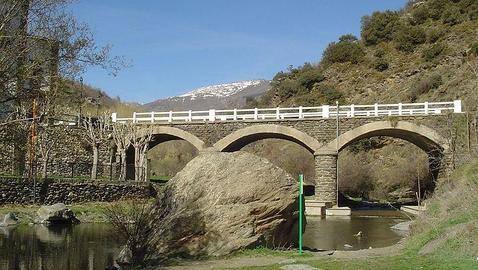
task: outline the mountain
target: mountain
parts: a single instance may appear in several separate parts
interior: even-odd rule
[[[245,106],[247,100],[253,99],[259,97],[270,89],[270,82],[266,80],[248,80],[230,83],[214,85],[198,88],[184,94],[177,96],[164,99],[160,99],[142,106],[147,110],[161,111],[178,110],[191,110],[224,109],[240,108]]]

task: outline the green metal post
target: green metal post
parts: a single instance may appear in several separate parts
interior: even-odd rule
[[[302,226],[303,221],[303,204],[302,206],[303,198],[303,176],[301,173],[299,176],[299,227],[299,255],[301,255],[303,250],[302,249],[302,237],[303,229],[302,231],[303,225]]]

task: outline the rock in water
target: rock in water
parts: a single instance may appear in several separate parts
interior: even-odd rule
[[[79,223],[79,221],[71,210],[67,208],[65,204],[60,203],[52,205],[46,206],[41,206],[37,212],[38,218],[38,223],[49,224],[70,224]]]
[[[7,213],[4,217],[3,221],[0,222],[0,227],[4,227],[17,225],[18,223],[18,218],[14,215],[16,214],[11,213]]]
[[[158,202],[162,217],[161,222],[157,225],[161,227],[161,231],[157,236],[159,240],[159,252],[164,255],[199,256],[218,256],[228,254],[237,250],[259,246],[272,247],[289,247],[295,244],[297,240],[298,220],[298,184],[290,175],[267,160],[246,152],[237,152],[233,153],[203,153],[195,158],[167,184]]]

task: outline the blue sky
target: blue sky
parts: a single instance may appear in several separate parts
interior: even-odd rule
[[[92,68],[83,76],[86,83],[102,89],[112,96],[118,96],[127,101],[148,102],[153,100],[183,93],[191,89],[212,84],[223,83],[249,79],[271,79],[279,70],[284,70],[290,65],[298,66],[306,62],[318,62],[326,45],[337,39],[341,34],[352,33],[360,36],[360,18],[376,10],[399,9],[405,5],[405,0],[221,0],[80,0],[72,6],[72,10],[79,20],[89,24],[100,44],[113,44],[113,54],[124,56],[131,61],[132,66],[121,71],[117,77],[113,77],[103,70]]]

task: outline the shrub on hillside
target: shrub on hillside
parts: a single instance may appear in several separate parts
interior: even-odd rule
[[[446,47],[443,43],[436,43],[429,48],[423,51],[422,57],[425,61],[430,62],[439,57],[444,51]]]
[[[324,80],[325,78],[322,74],[322,72],[317,68],[307,68],[309,69],[304,69],[302,72],[298,73],[297,78],[298,84],[309,90],[311,90],[315,84],[320,82]]]
[[[373,65],[374,69],[381,72],[387,70],[389,68],[389,64],[388,60],[382,57],[378,58],[376,58],[373,63]]]
[[[435,20],[438,20],[442,18],[442,15],[444,12],[449,6],[450,0],[431,0],[426,3],[428,5],[427,6],[429,17]]]
[[[444,36],[444,30],[441,28],[431,28],[427,33],[427,42],[430,43],[434,43],[438,41],[438,40]]]
[[[423,24],[429,17],[429,13],[427,8],[425,5],[421,5],[419,6],[414,8],[411,13],[410,23],[414,24],[412,25],[416,25]]]
[[[429,76],[423,77],[417,80],[411,89],[411,99],[412,101],[416,101],[420,95],[426,94],[427,93],[431,90],[436,89],[444,83],[440,74],[435,73]]]
[[[394,41],[398,50],[406,52],[413,52],[417,46],[426,42],[426,34],[424,30],[419,26],[406,25],[402,25],[396,33],[394,37]]]
[[[380,42],[385,41],[391,41],[393,38],[393,36],[398,27],[400,18],[397,12],[391,11],[386,11],[384,12],[375,12],[370,16],[364,16],[362,19],[362,25],[361,34],[362,38],[366,45],[374,45]]]
[[[455,25],[461,22],[462,22],[463,19],[459,8],[455,6],[451,6],[445,10],[442,15],[442,22],[445,24],[452,25],[450,26]]]
[[[365,55],[365,53],[361,45],[356,41],[351,41],[350,37],[344,38],[343,35],[338,43],[334,42],[330,43],[326,49],[323,54],[322,63],[326,65],[337,63],[346,63],[348,62],[356,64],[362,61]]]
[[[471,53],[476,56],[478,56],[478,43],[475,43],[471,45]]]

